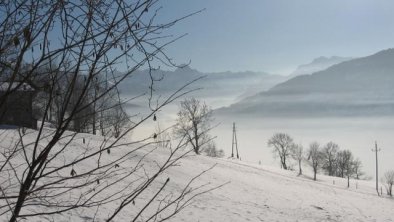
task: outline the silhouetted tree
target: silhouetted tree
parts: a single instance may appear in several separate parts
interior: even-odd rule
[[[304,158],[304,153],[303,146],[300,144],[293,144],[293,148],[291,149],[292,153],[291,156],[292,154],[293,159],[297,161],[299,169],[299,171],[298,175],[302,175],[302,161]]]
[[[193,98],[185,99],[180,103],[180,109],[178,112],[177,122],[174,133],[178,137],[186,137],[189,143],[193,149],[196,154],[200,154],[201,151],[204,145],[208,143],[212,139],[208,132],[210,129],[212,120],[212,110],[203,102],[197,99]]]
[[[120,102],[119,103],[110,109],[109,110],[109,114],[111,121],[109,121],[110,126],[112,131],[112,135],[116,138],[117,138],[128,128],[132,126],[132,122],[130,121],[129,117],[125,111],[124,111],[122,106]]]
[[[313,170],[314,174],[314,179],[316,182],[316,175],[320,167],[322,166],[324,158],[320,146],[317,142],[314,142],[310,144],[308,152],[308,158],[307,158]]]
[[[207,145],[205,149],[202,151],[208,156],[213,157],[217,157],[221,158],[224,157],[225,154],[223,149],[218,149],[215,142],[214,141],[210,141]]]
[[[358,158],[354,160],[353,165],[354,169],[354,173],[355,177],[357,180],[360,179],[361,176],[365,174],[364,173],[361,169],[362,167],[362,163]]]
[[[323,168],[327,173],[330,176],[334,176],[337,170],[337,161],[336,163],[337,158],[337,154],[339,150],[339,146],[331,141],[324,146],[322,151],[324,159]]]
[[[336,176],[344,178],[345,177],[346,169],[347,159],[345,150],[342,150],[337,153],[336,161],[337,165],[337,169]]]
[[[355,171],[354,168],[354,160],[352,152],[349,150],[344,150],[343,152],[342,150],[341,160],[343,168],[344,175],[347,177],[347,186],[349,189],[350,185],[350,177],[352,177],[353,176]]]
[[[385,173],[383,178],[382,181],[385,185],[386,190],[388,195],[391,196],[392,196],[392,188],[394,184],[394,170],[390,170]]]
[[[281,164],[281,167],[286,170],[288,169],[287,162],[288,157],[291,155],[293,146],[293,140],[288,134],[282,133],[276,133],[269,139],[267,143],[269,147],[272,147],[273,149],[272,151],[275,156],[279,156]]]

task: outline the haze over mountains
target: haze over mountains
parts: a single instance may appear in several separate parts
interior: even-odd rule
[[[330,66],[351,59],[349,58],[334,56],[332,57],[320,57],[315,59],[309,64],[299,66],[295,71],[288,76],[275,75],[264,72],[254,72],[250,71],[238,72],[228,72],[207,73],[201,72],[188,66],[171,71],[165,70],[155,70],[151,72],[152,78],[159,81],[154,81],[154,86],[155,94],[159,95],[162,94],[166,95],[173,92],[188,83],[196,79],[202,78],[190,85],[187,89],[195,89],[199,88],[200,90],[191,95],[202,99],[206,99],[214,97],[228,97],[232,97],[232,103],[237,102],[245,98],[270,89],[276,85],[296,76],[301,75],[310,74],[313,72],[323,70]],[[142,92],[149,92],[151,80],[150,74],[148,70],[137,70],[132,76],[121,83],[120,88],[122,94],[131,95],[135,95]]]
[[[277,85],[266,92],[262,92],[247,98],[227,108],[217,110],[217,114],[224,114],[251,115],[265,117],[277,116],[300,117],[347,116],[371,116],[394,115],[394,87],[394,49],[388,49],[366,57],[346,61],[330,67],[325,70],[316,72],[310,75],[301,75]]]
[[[305,75],[310,74],[327,69],[329,67],[340,63],[346,61],[353,59],[354,58],[349,57],[345,57],[333,56],[329,57],[321,56],[322,57],[315,58],[311,63],[305,64],[298,66],[296,70],[289,75],[289,79],[300,75]]]
[[[248,71],[244,72],[232,72],[206,73],[200,72],[187,66],[183,68],[179,68],[173,71],[156,70],[152,72],[153,78],[161,81],[155,81],[154,84],[155,94],[160,95],[160,94],[167,95],[179,89],[187,83],[192,81],[198,78],[202,78],[190,85],[187,89],[201,89],[190,95],[201,98],[224,97],[231,98],[233,103],[238,98],[243,98],[247,96],[253,95],[261,91],[267,90],[277,84],[286,80],[286,76],[274,75],[262,72],[252,72]],[[148,70],[139,70],[131,77],[122,82],[119,88],[122,94],[130,95],[134,95],[142,91],[149,92],[150,75]]]

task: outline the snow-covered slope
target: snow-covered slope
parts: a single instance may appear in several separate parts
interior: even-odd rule
[[[183,188],[192,177],[209,168],[215,166],[201,177],[198,182],[193,184],[194,187],[203,185],[214,186],[226,184],[222,187],[197,197],[190,205],[169,221],[232,221],[236,222],[251,221],[394,221],[394,199],[386,197],[378,197],[375,192],[373,181],[359,181],[351,180],[351,187],[346,189],[346,180],[339,178],[318,175],[318,181],[313,181],[308,173],[304,176],[297,176],[296,172],[290,171],[285,171],[275,168],[252,164],[236,160],[226,159],[218,159],[193,155],[181,160],[180,165],[169,169],[166,174],[159,178],[157,188],[169,176],[170,182],[166,190],[176,192]],[[93,221],[89,214],[94,213],[97,209],[84,209],[75,214],[68,213],[53,216],[54,221]],[[136,152],[136,155],[146,154],[148,149],[154,151],[145,158],[145,165],[153,165],[167,158],[168,152],[164,147],[154,150],[149,146]],[[71,147],[83,147],[81,137],[86,138],[89,144],[100,144],[101,137],[84,134],[80,134],[76,138]],[[120,214],[115,221],[129,221],[134,211],[134,206],[130,206]],[[94,221],[104,221],[107,215],[106,208],[101,208]],[[47,221],[47,217],[39,217],[28,221]],[[122,155],[121,149],[112,151],[111,155]],[[7,145],[11,140],[4,139],[0,142],[2,146]],[[11,132],[13,129],[1,130],[0,134],[4,135],[6,131]],[[145,170],[154,170],[154,167],[145,166]],[[0,221],[6,221],[5,217],[0,217]]]
[[[208,179],[219,182],[231,181],[231,183],[209,195],[205,196],[192,207],[185,211],[197,219],[192,221],[394,221],[394,215],[392,211],[394,205],[394,200],[387,198],[378,197],[374,191],[372,182],[366,181],[351,181],[351,188],[347,190],[345,180],[323,176],[319,176],[317,183],[307,176],[296,177],[296,173],[238,162],[223,160],[214,160],[199,157],[189,161],[196,161],[198,166],[203,166],[213,162],[218,162],[216,168],[211,171]]]

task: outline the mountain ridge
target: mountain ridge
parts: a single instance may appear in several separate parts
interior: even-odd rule
[[[339,64],[339,63],[353,59],[353,58],[349,57],[331,56],[332,57],[321,56],[311,60],[313,61],[307,64],[303,64],[297,67],[288,77],[291,78],[302,75],[307,75],[320,71],[324,70],[333,65]]]
[[[153,70],[151,73],[154,79],[159,81],[154,81],[154,88],[156,93],[163,94],[172,92],[182,87],[187,83],[199,78],[201,79],[188,88],[203,88],[205,92],[202,91],[198,94],[209,95],[225,95],[229,94],[234,95],[234,98],[241,96],[246,92],[252,88],[257,92],[262,90],[266,90],[280,82],[284,81],[287,77],[271,74],[264,72],[254,72],[250,71],[236,72],[224,71],[226,72],[204,73],[199,71],[188,66],[184,66],[183,68],[178,68],[173,71]],[[142,91],[149,91],[151,82],[149,70],[137,70],[134,75],[133,75],[120,84],[120,92],[126,94],[134,94],[139,93]]]
[[[393,87],[394,83],[394,49],[387,49],[366,57],[349,60],[332,66],[322,71],[316,72],[310,75],[304,75],[298,76],[276,85],[269,90],[247,98],[226,108],[219,109],[216,113],[227,114],[225,113],[240,114],[251,114],[267,116],[292,116],[296,117],[305,116],[349,116],[390,115],[394,114],[394,91]]]

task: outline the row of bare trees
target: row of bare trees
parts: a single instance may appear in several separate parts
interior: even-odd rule
[[[350,150],[340,150],[339,146],[334,142],[330,142],[323,146],[316,142],[312,142],[306,151],[301,144],[296,144],[290,135],[283,133],[275,133],[268,141],[268,146],[273,148],[273,153],[275,156],[280,158],[281,167],[284,169],[289,169],[289,162],[291,158],[297,162],[300,176],[302,173],[302,164],[305,160],[311,167],[314,174],[314,180],[316,180],[316,176],[319,170],[323,170],[327,175],[340,177],[348,179],[348,188],[349,186],[349,181],[351,177],[358,179],[363,175],[361,168],[362,165],[360,160],[355,158]]]
[[[74,115],[68,129],[77,132],[90,133],[95,135],[119,137],[122,131],[133,124],[123,107],[123,103],[120,98],[117,88],[112,86],[112,83],[117,81],[107,73],[102,72],[95,75],[89,86],[86,90],[86,96],[79,102],[84,108]],[[47,119],[45,120],[56,128],[62,121],[63,113],[69,116],[78,100],[81,93],[84,89],[87,79],[86,74],[80,73],[73,81],[73,73],[64,68],[62,68],[55,64],[50,63],[45,67],[40,67],[36,72],[36,78],[30,80],[29,84],[34,87],[37,91],[34,101],[34,114],[37,119]],[[71,96],[68,103],[67,91],[72,88]],[[55,93],[51,94],[48,90],[48,86],[52,86]],[[44,110],[48,106],[49,110]]]
[[[195,185],[199,176],[191,177],[182,189],[174,190],[168,189],[171,180],[164,173],[174,166],[188,153],[183,151],[189,140],[184,134],[174,146],[168,148],[166,157],[159,160],[150,156],[156,149],[148,145],[157,143],[151,133],[147,133],[146,138],[140,141],[131,141],[126,138],[127,133],[137,130],[142,123],[150,121],[157,111],[186,93],[185,88],[177,89],[170,95],[153,104],[154,85],[160,80],[150,76],[149,113],[136,120],[133,124],[125,127],[115,121],[128,118],[119,105],[117,86],[125,79],[131,76],[141,67],[152,69],[162,64],[172,67],[176,66],[163,49],[179,38],[168,34],[168,29],[189,15],[171,20],[157,20],[162,5],[160,0],[133,0],[129,1],[109,0],[58,1],[46,0],[15,0],[11,1],[0,1],[0,74],[2,83],[7,81],[8,87],[0,94],[0,108],[4,107],[7,98],[28,83],[35,89],[40,120],[37,130],[0,130],[0,217],[5,221],[38,220],[58,221],[81,216],[81,220],[120,221],[119,215],[126,212],[129,221],[165,221],[180,212],[195,197],[212,189],[209,185]],[[103,137],[85,137],[77,132],[95,133],[100,130]],[[54,123],[55,127],[51,128],[46,127],[48,123]],[[116,72],[116,68],[123,68],[123,72]],[[113,139],[107,134],[113,134]]]

